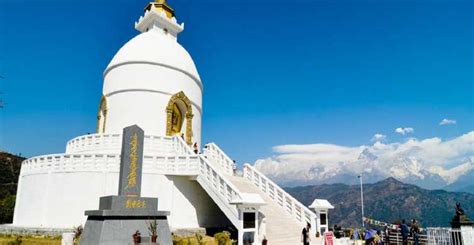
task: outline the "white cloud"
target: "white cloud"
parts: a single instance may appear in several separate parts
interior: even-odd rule
[[[386,140],[386,135],[380,134],[378,133],[374,135],[371,140],[373,142],[381,142],[385,140]]]
[[[454,182],[461,176],[474,170],[474,131],[465,134],[450,140],[443,140],[437,137],[419,140],[414,138],[410,138],[404,142],[385,144],[378,140],[372,145],[351,147],[329,144],[283,145],[274,147],[275,156],[257,160],[254,165],[271,178],[284,185],[299,184],[308,184],[357,181],[350,176],[356,176],[362,172],[369,174],[369,179],[374,181],[388,177],[394,177],[412,183],[425,183],[425,187],[438,188]]]
[[[444,118],[439,124],[440,125],[446,125],[455,124],[457,123],[456,120],[448,119]]]
[[[398,128],[397,129],[396,127],[395,132],[399,133],[403,135],[410,133],[413,133],[414,131],[414,129],[410,127],[404,127],[406,128],[400,127]]]

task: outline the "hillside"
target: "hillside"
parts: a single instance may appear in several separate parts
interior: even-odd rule
[[[449,226],[449,222],[454,214],[455,203],[460,202],[466,213],[472,218],[474,217],[474,194],[459,192],[449,192],[442,190],[428,190],[412,185],[403,183],[393,178],[389,178],[382,181],[371,184],[364,185],[364,204],[365,215],[374,219],[382,221],[391,222],[402,219],[410,219],[415,218],[420,221],[423,226]],[[327,199],[336,207],[329,214],[331,224],[335,224],[342,225],[346,227],[360,225],[361,215],[360,192],[360,185],[333,184],[329,185],[325,185],[296,187],[285,189],[292,195],[306,205],[308,205],[316,198]]]
[[[0,152],[0,224],[5,223],[11,223],[12,221],[14,205],[18,178],[21,166],[21,163],[25,158],[4,152]]]

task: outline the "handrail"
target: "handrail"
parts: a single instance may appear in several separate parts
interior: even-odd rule
[[[235,185],[222,175],[219,170],[215,168],[216,167],[212,165],[209,160],[201,156],[200,157],[201,161],[205,163],[212,171],[214,173],[216,173],[221,180],[224,181],[225,184],[230,187],[232,191],[235,195],[232,196],[235,197],[228,200],[229,202],[236,199],[233,199],[235,198],[240,199],[241,199],[242,196],[240,192],[236,186],[235,188]]]
[[[122,134],[91,134],[89,135],[85,135],[74,138],[68,141],[66,145],[66,153],[70,154],[79,153],[120,153],[122,138]],[[146,154],[172,154],[174,141],[172,137],[165,136],[161,136],[145,135],[144,139],[145,143],[144,146],[144,150]]]
[[[214,143],[208,143],[210,144],[206,144],[206,145],[203,152],[205,156],[209,159],[209,158],[218,163],[221,168],[223,168],[225,174],[229,175],[233,175],[234,161],[222,150]]]
[[[451,244],[455,245],[468,244],[474,244],[474,229],[470,227],[459,228],[439,227],[429,227],[425,229],[426,231],[426,236],[427,244]],[[397,235],[396,239],[398,240],[399,231],[397,229]]]
[[[193,150],[186,142],[183,138],[176,136],[175,136],[171,138],[174,144],[173,145],[175,149],[178,153],[190,154],[195,155],[195,154]]]
[[[268,196],[272,199],[281,207],[285,210],[299,222],[307,222],[311,224],[315,227],[314,232],[316,229],[316,214],[289,194],[268,178],[263,174],[249,164],[244,164],[244,178],[248,179]]]
[[[241,198],[240,192],[238,190],[229,180],[222,176],[221,172],[214,166],[204,154],[204,156],[201,154],[196,155],[199,156],[200,160],[207,164],[212,171],[219,175],[226,184],[233,189],[239,198]],[[182,148],[188,153],[191,154],[195,154],[192,149],[182,138],[178,137],[174,137]],[[221,152],[224,154],[220,148],[218,148],[214,143],[210,143],[212,144]],[[231,158],[226,157],[229,159]]]
[[[30,158],[23,161],[21,169],[21,176],[36,174],[41,174],[53,172],[100,172],[104,171],[111,172],[119,172],[120,154],[51,154]],[[143,168],[145,173],[152,173],[161,174],[195,176],[199,174],[199,169],[200,161],[198,156],[194,155],[172,156],[153,156],[145,155],[143,158]]]
[[[233,205],[232,202],[238,200],[242,200],[242,195],[238,189],[226,178],[224,174],[220,172],[218,168],[202,155],[199,155],[200,159],[200,172],[197,178],[197,180],[206,191],[229,219],[237,228],[239,225],[239,213],[236,205]]]

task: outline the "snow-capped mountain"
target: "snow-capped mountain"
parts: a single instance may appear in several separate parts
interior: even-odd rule
[[[433,138],[422,140],[410,139],[403,143],[397,143],[385,144],[377,141],[371,146],[348,147],[325,144],[301,145],[285,145],[275,147],[276,156],[255,161],[255,165],[259,170],[284,186],[288,186],[330,183],[340,183],[353,184],[359,181],[357,176],[362,174],[364,183],[373,183],[389,177],[393,177],[406,183],[415,184],[424,188],[433,189],[449,188],[454,190],[468,186],[470,177],[474,176],[474,131],[445,142],[438,138]]]

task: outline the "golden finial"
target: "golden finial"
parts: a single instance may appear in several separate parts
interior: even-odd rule
[[[145,7],[145,11],[150,11],[153,5],[155,9],[159,11],[164,11],[169,19],[175,16],[174,11],[167,3],[166,0],[155,0],[155,2],[151,2]]]

